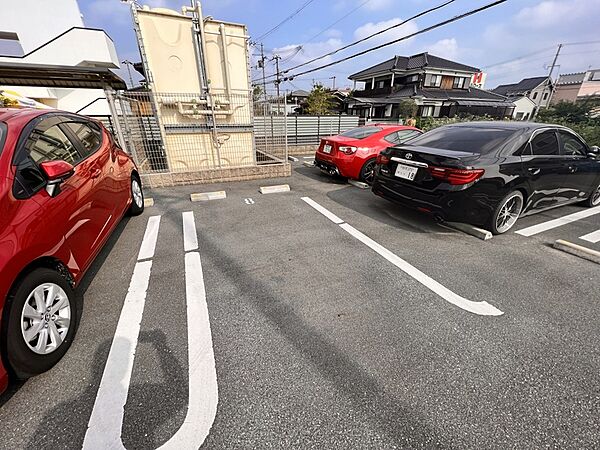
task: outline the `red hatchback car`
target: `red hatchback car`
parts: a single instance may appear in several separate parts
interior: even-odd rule
[[[397,145],[417,136],[422,133],[419,129],[407,126],[380,124],[374,124],[355,128],[335,136],[322,139],[315,155],[315,165],[323,171],[332,175],[338,175],[343,177],[361,180],[371,184],[373,180],[376,158],[379,152],[389,147]]]
[[[48,370],[65,354],[73,339],[77,327],[78,309],[75,290],[82,277],[125,212],[140,214],[144,207],[140,178],[134,163],[99,122],[81,116],[63,112],[19,109],[0,109],[0,352],[0,393],[7,387],[9,373],[18,378],[26,378]]]

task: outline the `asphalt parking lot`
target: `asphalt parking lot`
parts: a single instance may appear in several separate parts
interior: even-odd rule
[[[53,370],[26,382],[13,384],[0,399],[0,448],[158,448],[192,448],[203,442],[203,448],[419,448],[442,447],[477,448],[594,448],[600,440],[600,278],[598,265],[552,248],[555,239],[565,239],[600,251],[600,243],[579,239],[600,229],[600,213],[526,236],[513,232],[484,241],[444,226],[423,215],[388,203],[369,192],[325,176],[297,161],[291,179],[170,188],[146,192],[156,203],[141,216],[124,220],[83,282],[84,308],[78,334],[69,352]],[[515,232],[581,211],[583,207],[571,206],[520,219]],[[189,193],[225,189],[227,199],[191,203]],[[291,192],[261,195],[259,186],[288,182]]]

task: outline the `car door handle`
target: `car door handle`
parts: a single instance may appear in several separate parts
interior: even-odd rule
[[[91,170],[91,178],[98,178],[102,172],[102,170],[98,168],[95,168]]]
[[[532,167],[530,168],[528,168],[528,170],[532,175],[536,175],[540,173],[541,169],[540,168]]]

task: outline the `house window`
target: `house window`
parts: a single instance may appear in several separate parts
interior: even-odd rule
[[[543,95],[543,100],[547,100],[548,96],[548,92],[545,92]]]
[[[442,80],[442,76],[440,75],[431,75],[430,78],[428,86],[433,87],[440,87],[441,85]]]
[[[532,99],[535,100],[538,94],[538,92],[534,92],[533,95]]]
[[[376,86],[377,88],[381,88],[385,87],[385,81],[383,80],[381,81],[377,81]]]
[[[590,77],[590,81],[600,81],[600,71],[595,71],[594,73],[593,71]]]
[[[455,89],[463,89],[465,86],[466,78],[462,77],[456,77],[454,78],[453,87]]]
[[[407,83],[414,82],[418,81],[418,75],[414,74],[416,75],[414,75],[407,77],[407,80],[405,81],[409,82]]]
[[[429,117],[433,116],[434,110],[434,106],[423,106],[421,116],[424,117]]]

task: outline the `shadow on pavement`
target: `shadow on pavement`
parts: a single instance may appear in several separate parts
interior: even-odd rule
[[[382,223],[411,232],[418,233],[433,233],[445,231],[433,218],[433,217],[415,210],[398,205],[390,201],[378,197],[369,190],[361,190],[356,188],[331,191],[327,193],[328,198],[345,207]]]
[[[301,167],[295,167],[293,170],[294,172],[302,175],[317,181],[328,184],[341,185],[347,185],[347,179],[337,176],[332,176],[321,172],[318,168],[314,167],[309,167],[303,166]]]
[[[128,398],[134,397],[148,399],[142,404],[126,405],[122,436],[129,436],[131,440],[124,442],[126,448],[148,449],[156,448],[171,437],[163,432],[162,424],[175,412],[187,406],[186,404],[174,404],[170,398],[182,398],[173,394],[174,390],[183,391],[186,399],[188,389],[186,373],[173,355],[167,344],[164,332],[157,330],[139,332],[138,346],[150,343],[155,349],[158,356],[156,363],[163,373],[156,373],[155,380],[164,380],[159,383],[132,384],[129,388]],[[83,442],[96,395],[102,376],[112,341],[107,339],[97,349],[94,355],[91,378],[87,388],[76,398],[61,403],[46,413],[37,429],[33,434],[26,448],[41,448],[64,449],[79,448]],[[127,420],[130,416],[136,419]],[[129,346],[129,341],[123,344]]]
[[[340,348],[329,341],[327,337],[313,328],[287,304],[276,291],[272,282],[254,277],[235,257],[224,252],[218,242],[201,235],[201,251],[203,255],[210,255],[211,262],[220,273],[224,282],[236,287],[239,292],[248,293],[242,300],[251,302],[252,306],[270,322],[288,342],[292,344],[299,355],[307,362],[309,367],[314,367],[337,391],[340,395],[346,397],[371,425],[390,441],[397,443],[399,448],[435,447],[440,445],[441,439],[437,431],[428,427],[416,411],[403,406],[401,399],[395,397],[384,390],[377,380]],[[213,428],[219,428],[219,413]],[[215,437],[212,433],[205,444],[210,446],[210,438]],[[217,359],[217,370],[219,370],[218,354]],[[226,405],[234,409],[236,405]],[[235,443],[235,436],[230,437]],[[248,417],[240,420],[250,420]]]

